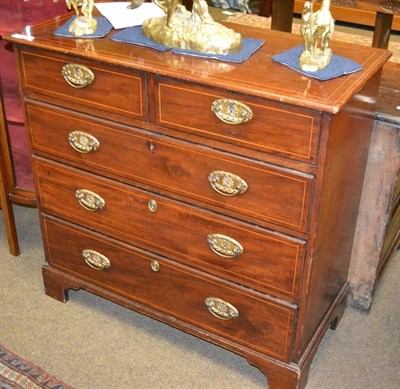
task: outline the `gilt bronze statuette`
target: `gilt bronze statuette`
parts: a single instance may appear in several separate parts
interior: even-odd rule
[[[143,34],[155,42],[168,47],[190,50],[202,53],[221,54],[228,54],[240,51],[242,47],[242,39],[240,34],[214,21],[208,11],[208,6],[206,0],[194,0],[192,12],[187,11],[183,5],[179,4],[179,0],[152,0],[157,5],[164,11],[166,15],[160,18],[150,18],[143,23]]]
[[[66,0],[66,4],[69,9],[73,8],[76,13],[76,17],[70,25],[69,28],[69,32],[75,36],[79,36],[92,34],[96,31],[97,25],[97,21],[92,15],[94,4],[94,0]]]
[[[304,44],[304,49],[301,55],[299,63],[301,69],[305,71],[309,71],[313,72],[324,69],[330,62],[332,54],[331,50],[328,46],[334,30],[334,21],[330,12],[330,8],[331,0],[322,0],[321,8],[317,11],[313,10],[315,0],[305,2],[302,14],[302,21],[301,32]]]

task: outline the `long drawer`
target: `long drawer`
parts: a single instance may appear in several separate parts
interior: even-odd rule
[[[259,151],[280,155],[295,160],[311,163],[315,163],[320,121],[320,117],[314,113],[292,107],[289,108],[278,104],[245,96],[191,84],[164,79],[157,79],[155,91],[156,123],[162,126],[177,129],[181,131],[200,136],[219,140],[227,143],[227,147],[232,144]]]
[[[52,266],[89,282],[133,299],[138,302],[174,317],[258,351],[275,357],[282,360],[287,360],[292,336],[295,308],[280,304],[252,291],[216,279],[184,266],[180,266],[168,260],[153,255],[55,219],[43,217],[47,259]]]
[[[295,301],[297,296],[299,279],[305,248],[304,241],[277,234],[261,228],[175,201],[171,199],[95,176],[48,161],[34,159],[34,170],[36,175],[40,204],[43,210],[112,236],[174,258],[208,272],[234,281],[261,291],[265,291]]]
[[[313,182],[312,176],[278,168],[264,163],[255,162],[182,141],[99,120],[67,110],[53,108],[49,106],[28,102],[27,107],[27,117],[31,132],[31,143],[35,152],[50,154],[57,158],[67,159],[85,169],[96,168],[101,171],[135,180],[152,186],[155,191],[161,188],[219,208],[222,213],[231,212],[232,216],[240,217],[241,214],[248,219],[257,219],[261,225],[275,225],[305,233],[308,226],[308,213]]]
[[[72,103],[83,111],[88,110],[92,113],[107,117],[108,113],[141,120],[147,120],[147,105],[145,76],[139,72],[129,71],[102,64],[64,55],[49,54],[26,51],[22,51],[21,55],[23,83],[27,93],[38,93],[58,99],[56,104],[66,104]]]

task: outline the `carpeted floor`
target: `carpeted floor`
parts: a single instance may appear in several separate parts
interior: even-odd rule
[[[266,387],[266,378],[242,357],[83,291],[70,292],[70,300],[66,305],[44,295],[41,273],[41,265],[44,259],[36,209],[15,207],[22,254],[16,258],[8,254],[3,221],[0,214],[0,344],[37,364],[51,374],[78,389],[253,389]],[[397,389],[400,385],[400,354],[399,350],[400,318],[400,293],[398,281],[400,274],[400,255],[396,256],[388,270],[375,297],[371,312],[367,315],[347,309],[337,331],[328,331],[314,360],[311,370],[307,389]]]

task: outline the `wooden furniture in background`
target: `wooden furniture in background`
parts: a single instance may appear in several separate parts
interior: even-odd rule
[[[271,16],[272,10],[272,0],[249,0],[248,4],[251,10],[256,10],[259,15],[267,17]],[[193,2],[193,0],[182,0],[182,4],[186,7],[187,10],[192,10]],[[207,2],[209,6],[212,6],[213,4],[212,0],[208,0]]]
[[[272,12],[271,29],[280,31],[291,32],[292,28],[293,17],[294,7],[294,0],[272,0]]]
[[[272,15],[272,0],[261,0],[257,1],[254,1],[255,4],[253,4],[257,7],[259,16],[263,16],[268,17]],[[250,1],[250,6],[253,2]]]
[[[2,90],[0,81],[0,207],[2,210],[7,238],[9,246],[10,253],[17,257],[20,253],[14,214],[9,196],[10,190],[10,185],[8,181],[13,172],[6,171],[11,168],[11,160],[9,151],[5,120],[4,116]]]
[[[376,114],[361,201],[349,275],[351,290],[349,297],[349,304],[360,310],[368,311],[373,301],[373,295],[386,268],[398,247],[400,239],[400,182],[399,178],[400,162],[400,77],[400,64],[388,63],[384,67],[382,81],[380,86]]]
[[[355,23],[365,24],[362,22],[362,17],[366,15],[374,17],[374,31],[372,47],[378,47],[387,49],[389,44],[390,34],[393,22],[393,12],[386,10],[380,6],[380,1],[374,0],[357,0],[354,6],[342,6],[331,3],[331,13],[335,20],[351,21]],[[291,32],[293,15],[294,12],[301,13],[304,7],[305,0],[273,0],[271,28],[282,31]],[[350,20],[348,15],[353,15],[353,18]]]
[[[236,64],[164,52],[112,41],[108,38],[89,40],[54,37],[52,32],[68,20],[65,16],[31,27],[32,41],[16,36],[6,37],[14,45],[19,65],[46,258],[43,273],[46,294],[64,302],[68,300],[68,290],[82,288],[243,355],[267,375],[270,389],[304,388],[310,363],[329,325],[336,326],[342,314],[349,287],[347,276],[381,70],[389,55],[386,51],[363,47],[355,51],[348,44],[332,43],[335,52],[363,64],[360,72],[324,82],[305,77],[271,60],[271,56],[300,44],[300,37],[273,31],[234,25],[237,32],[268,42],[244,63]]]
[[[3,40],[3,36],[7,34],[44,19],[67,12],[65,0],[32,0],[28,1],[16,0],[0,0],[0,97],[1,101],[0,120],[0,141],[1,148],[0,163],[1,167],[0,184],[0,203],[3,213],[10,251],[12,255],[19,255],[20,252],[12,204],[28,205],[29,206],[36,205],[36,198],[33,183],[33,179],[26,136],[22,103],[20,99],[17,70],[14,53],[12,51],[12,46]]]
[[[353,24],[357,24],[363,26],[375,27],[376,21],[376,12],[370,9],[359,7],[361,8],[353,7],[351,6],[352,2],[357,3],[357,0],[344,0],[342,1],[332,2],[332,12],[335,19],[340,22],[344,22]],[[295,0],[294,9],[294,13],[300,15],[304,8],[304,4],[306,0]],[[400,15],[395,13],[394,12],[392,26],[392,30],[396,31],[400,31]],[[375,2],[378,6],[383,0],[376,0]]]
[[[3,137],[4,147],[9,149],[12,157],[6,161],[6,180],[8,184],[9,196],[12,203],[27,205],[35,205],[36,199],[33,184],[33,180],[25,129],[22,104],[19,94],[18,76],[14,53],[11,46],[1,38],[5,35],[48,18],[67,13],[68,11],[64,0],[32,0],[28,1],[18,0],[0,0],[0,71],[1,87],[3,95],[3,107],[6,131],[7,135]]]

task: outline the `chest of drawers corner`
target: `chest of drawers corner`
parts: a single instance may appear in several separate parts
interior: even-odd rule
[[[347,54],[364,66],[362,72],[323,83],[300,75],[272,61],[270,56],[299,43],[295,36],[235,26],[243,34],[269,42],[243,64],[232,64],[153,51],[104,39],[77,43],[72,39],[53,38],[52,32],[65,20],[60,18],[31,27],[34,38],[31,43],[13,35],[8,37],[14,44],[17,57],[46,257],[43,272],[46,294],[62,301],[68,301],[68,289],[82,288],[243,355],[266,375],[270,389],[301,388],[305,386],[308,369],[318,345],[328,327],[336,325],[342,314],[348,287],[347,274],[373,117],[373,102],[377,92],[381,67],[388,57],[386,51],[364,48]],[[335,50],[344,55],[349,46],[339,46]]]

